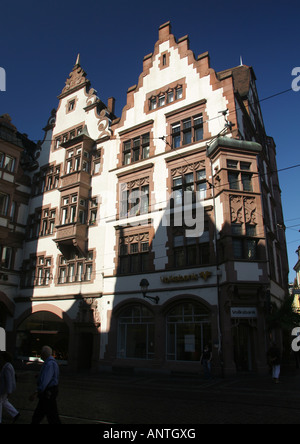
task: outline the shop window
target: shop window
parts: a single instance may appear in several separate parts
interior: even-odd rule
[[[63,363],[67,363],[68,358],[69,338],[69,328],[61,318],[52,313],[44,311],[40,311],[31,315],[20,324],[17,330],[17,338],[16,342],[17,346],[17,358],[25,360],[30,360],[34,361],[41,356],[41,349],[46,344],[52,348],[54,357]]]
[[[201,305],[187,302],[176,306],[167,314],[167,359],[173,361],[199,361],[205,345],[211,344],[211,324],[209,311]]]
[[[125,359],[139,359],[150,360],[154,358],[155,343],[154,332],[154,318],[152,312],[142,305],[134,305],[123,310],[118,317],[118,358]]]

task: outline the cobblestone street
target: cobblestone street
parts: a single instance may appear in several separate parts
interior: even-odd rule
[[[175,424],[289,424],[300,423],[300,370],[283,373],[280,385],[275,385],[268,375],[246,375],[223,379],[215,379],[208,381],[195,377],[132,376],[118,375],[88,375],[84,374],[70,375],[65,374],[61,375],[60,392],[58,403],[59,413],[64,424]],[[36,404],[29,402],[28,398],[35,388],[35,373],[30,371],[18,373],[18,391],[9,399],[20,410],[21,414],[18,424],[29,424]],[[8,418],[3,422],[9,424]]]

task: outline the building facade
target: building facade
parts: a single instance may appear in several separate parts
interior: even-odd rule
[[[169,22],[159,27],[159,38],[152,53],[144,57],[143,68],[137,84],[127,90],[127,102],[119,119],[114,114],[114,97],[104,104],[90,84],[78,58],[58,99],[58,108],[53,111],[45,129],[44,141],[36,148],[39,168],[29,172],[31,189],[27,193],[26,211],[27,219],[26,239],[23,243],[22,258],[12,264],[13,270],[18,269],[19,283],[12,294],[1,285],[2,304],[7,312],[6,327],[10,343],[19,359],[35,359],[44,343],[52,345],[58,359],[70,367],[109,370],[116,368],[153,370],[165,372],[199,372],[201,352],[206,343],[212,348],[215,371],[231,374],[239,370],[266,370],[266,351],[270,334],[266,320],[270,303],[280,305],[287,293],[288,270],[284,226],[274,140],[266,135],[259,103],[253,69],[243,65],[218,73],[211,68],[208,52],[196,57],[190,49],[187,35],[176,41]]]

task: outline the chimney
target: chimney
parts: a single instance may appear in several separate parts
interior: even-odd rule
[[[115,109],[115,99],[114,97],[110,97],[109,99],[108,97],[108,102],[107,107],[109,112],[114,115]]]

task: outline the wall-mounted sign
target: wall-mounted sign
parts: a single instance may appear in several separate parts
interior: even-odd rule
[[[257,308],[253,307],[231,307],[231,318],[257,318]]]
[[[161,282],[166,284],[176,282],[176,283],[180,282],[197,281],[199,280],[199,278],[203,279],[205,282],[210,276],[211,278],[212,274],[210,271],[204,271],[206,272],[194,273],[187,275],[179,275],[173,276],[175,275],[161,277]]]

